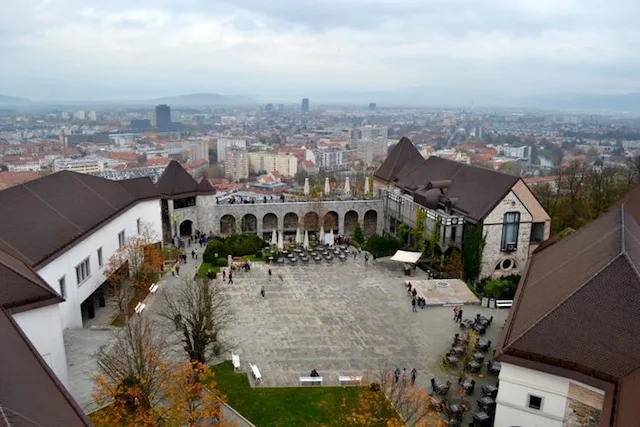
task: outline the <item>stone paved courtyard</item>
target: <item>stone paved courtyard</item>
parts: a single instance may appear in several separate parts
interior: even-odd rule
[[[413,312],[404,285],[405,278],[400,270],[377,265],[364,266],[363,259],[343,263],[271,267],[274,275],[269,281],[267,271],[268,265],[254,263],[249,273],[237,273],[233,285],[226,285],[236,313],[236,320],[230,333],[235,339],[243,370],[249,372],[249,363],[256,363],[263,375],[262,386],[297,386],[299,376],[307,376],[314,367],[325,378],[325,385],[338,385],[339,375],[363,375],[368,370],[375,370],[383,363],[409,371],[415,367],[418,372],[418,385],[426,387],[432,376],[445,379],[439,359],[449,347],[454,333],[459,331],[458,325],[452,321],[453,315],[452,307],[430,307]],[[479,313],[494,317],[494,322],[485,337],[496,343],[508,311],[488,310],[476,305],[464,307],[465,319]],[[260,287],[265,286],[266,298],[260,296]]]

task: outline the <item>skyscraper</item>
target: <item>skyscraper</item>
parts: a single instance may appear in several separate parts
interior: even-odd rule
[[[377,106],[375,102],[371,102],[370,104],[369,102],[369,110],[371,111],[375,111],[377,107]]]
[[[155,111],[156,127],[161,130],[166,130],[170,129],[171,125],[171,108],[167,105],[164,104],[156,106]]]
[[[305,113],[308,112],[309,112],[309,98],[304,98],[302,99],[301,108],[301,112]]]

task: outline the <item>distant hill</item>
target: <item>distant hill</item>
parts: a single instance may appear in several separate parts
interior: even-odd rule
[[[28,100],[23,98],[12,96],[10,96],[0,95],[0,105],[7,106],[20,105],[24,105],[32,103]]]
[[[555,94],[543,95],[519,99],[517,103],[525,106],[537,108],[548,108],[560,110],[589,111],[605,111],[636,112],[640,112],[640,93],[618,94],[609,95],[589,94],[564,94]]]
[[[158,104],[167,104],[171,106],[176,106],[180,105],[185,106],[229,106],[252,105],[257,103],[257,100],[243,96],[228,96],[212,93],[201,93],[199,94],[192,94],[159,98],[149,101]]]

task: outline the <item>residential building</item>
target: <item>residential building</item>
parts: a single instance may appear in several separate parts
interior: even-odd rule
[[[226,155],[227,151],[235,147],[243,150],[247,148],[246,139],[219,138],[217,142],[217,159],[219,163],[223,163],[226,159]]]
[[[59,158],[54,160],[53,165],[53,172],[66,171],[70,171],[87,174],[100,172],[104,170],[104,160],[91,156],[74,159],[66,158]]]
[[[155,107],[155,119],[156,127],[160,130],[167,130],[171,128],[171,107],[165,104],[162,104]]]
[[[303,113],[305,113],[309,112],[309,99],[307,98],[303,98],[301,104],[301,110],[299,110]]]
[[[495,427],[508,427],[514,424],[533,427],[595,426],[619,427],[636,426],[640,418],[640,407],[637,403],[640,390],[640,352],[638,348],[637,332],[640,327],[638,308],[640,297],[640,188],[636,188],[620,203],[595,221],[561,240],[551,239],[534,253],[522,273],[522,278],[494,356],[501,362],[495,419]]]
[[[509,158],[516,159],[522,159],[526,160],[530,158],[531,146],[519,146],[517,147],[506,145],[503,145],[492,147],[495,148],[499,155]]]
[[[387,154],[387,139],[386,136],[383,138],[377,137],[374,139],[361,139],[355,140],[356,152],[358,158],[367,166],[373,164],[376,159]]]
[[[343,170],[348,168],[348,157],[350,153],[348,150],[336,147],[337,148],[320,148],[314,152],[315,158],[316,159],[315,163],[319,169],[332,170]]]
[[[377,107],[375,102],[371,102],[370,104],[369,102],[369,111],[376,111]]]
[[[247,150],[236,149],[232,149],[226,152],[225,171],[225,177],[232,181],[238,181],[242,179],[248,179],[249,175],[249,158]]]
[[[88,120],[93,121],[97,121],[97,116],[96,111],[89,111],[88,115],[87,116]]]
[[[464,248],[465,236],[473,228],[479,230],[484,241],[480,264],[479,277],[512,274],[518,274],[522,271],[529,256],[537,246],[549,237],[550,227],[550,218],[525,183],[517,177],[437,157],[423,158],[409,139],[403,137],[374,175],[374,189],[380,192],[385,207],[383,232],[397,236],[400,223],[414,228],[418,210],[426,213],[426,228],[429,233],[438,232],[440,236],[439,251],[445,254]]]
[[[249,168],[252,173],[257,173],[264,170],[266,173],[277,172],[283,176],[294,176],[298,171],[298,160],[296,156],[289,154],[284,154],[265,152],[248,152],[249,160]]]
[[[61,331],[66,328],[81,328],[85,319],[92,318],[100,307],[104,307],[106,288],[103,272],[107,261],[129,236],[139,233],[139,224],[142,219],[161,241],[161,219],[158,193],[150,179],[144,178],[117,182],[64,170],[0,192],[0,251],[8,254],[20,262],[13,270],[39,284],[44,291],[43,298],[56,303],[43,303],[35,293],[32,305],[11,313],[14,319],[39,353],[44,358],[63,384],[68,384],[66,358]],[[2,281],[10,277],[2,275],[0,279],[0,286],[4,286]]]
[[[85,120],[85,112],[81,110],[74,113],[74,119],[77,120]]]

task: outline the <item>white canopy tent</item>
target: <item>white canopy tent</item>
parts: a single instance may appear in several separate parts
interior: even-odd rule
[[[414,252],[398,250],[390,259],[390,261],[398,262],[406,264],[416,264],[422,255],[420,252]]]

